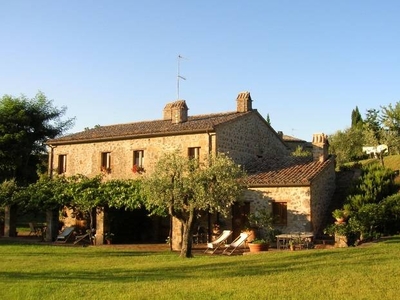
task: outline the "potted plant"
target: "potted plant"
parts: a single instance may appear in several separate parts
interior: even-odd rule
[[[248,244],[250,252],[257,252],[264,251],[268,251],[269,247],[269,241],[265,239],[257,239],[257,238],[252,241],[252,242]]]
[[[105,239],[107,243],[107,244],[111,244],[114,237],[114,234],[109,232],[105,234]]]
[[[345,221],[347,217],[347,212],[346,214],[345,210],[340,209],[336,209],[332,212],[332,216],[336,219],[336,222],[340,224],[341,223],[345,222]]]
[[[295,249],[295,243],[294,239],[290,239],[288,243],[289,243],[289,247],[291,251],[294,251]]]
[[[249,223],[251,227],[256,229],[256,235],[254,240],[248,244],[250,252],[267,251],[272,240],[274,231],[272,226],[273,222],[273,218],[269,210],[265,209],[260,209],[249,215]]]

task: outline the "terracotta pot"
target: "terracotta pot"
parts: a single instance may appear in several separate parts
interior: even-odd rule
[[[250,252],[255,252],[268,251],[269,247],[269,244],[266,243],[256,244],[249,243],[248,245],[250,250]]]
[[[112,241],[110,240],[106,240],[107,244],[112,244]]]

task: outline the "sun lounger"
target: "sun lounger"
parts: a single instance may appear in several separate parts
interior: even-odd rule
[[[231,235],[234,232],[230,230],[224,230],[220,236],[215,240],[209,243],[207,243],[207,248],[204,253],[212,252],[210,253],[213,254],[214,254],[221,245],[225,244],[227,240]]]

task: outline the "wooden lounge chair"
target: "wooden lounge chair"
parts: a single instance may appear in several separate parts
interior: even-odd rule
[[[55,241],[55,242],[66,243],[72,236],[75,229],[75,227],[66,227],[57,237]]]
[[[73,244],[77,244],[81,242],[84,243],[92,244],[93,240],[93,233],[95,232],[94,230],[90,230],[88,229],[85,234],[79,235],[76,236]]]
[[[207,243],[207,248],[204,253],[207,253],[211,251],[211,254],[214,254],[221,245],[225,244],[228,238],[232,235],[233,231],[229,230],[224,230],[220,236],[218,238],[213,241],[209,243]]]
[[[224,254],[230,255],[242,245],[245,245],[245,242],[250,234],[242,232],[231,244],[227,245],[224,246],[226,247],[225,250],[221,253]]]
[[[39,227],[38,229],[35,225],[35,223],[31,222],[29,222],[30,231],[29,236],[32,234],[37,235],[35,236],[40,236],[41,232],[40,233]]]

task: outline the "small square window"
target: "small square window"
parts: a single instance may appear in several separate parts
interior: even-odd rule
[[[287,225],[287,202],[272,202],[272,209],[273,217],[273,221],[275,225]]]
[[[188,148],[188,157],[191,159],[196,159],[198,160],[200,156],[200,147],[192,147]]]

